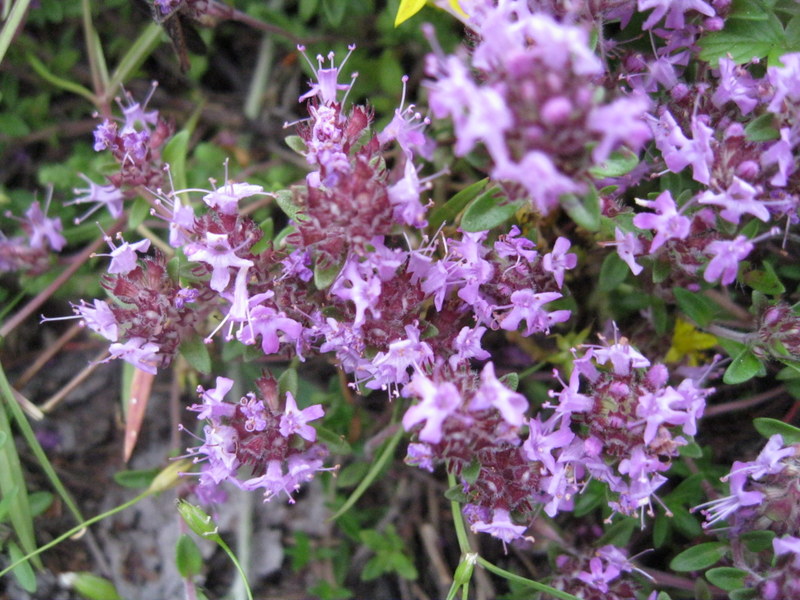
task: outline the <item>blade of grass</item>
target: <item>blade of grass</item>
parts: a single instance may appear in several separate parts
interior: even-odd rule
[[[105,92],[108,99],[113,97],[119,87],[129,76],[133,71],[137,69],[159,44],[162,31],[161,27],[155,23],[151,23],[133,43],[112,74]]]
[[[12,388],[0,363],[0,395],[5,401],[3,405],[7,406],[26,442],[52,485],[76,520],[80,522],[84,520],[83,516],[71,496],[62,483],[55,470],[47,457],[21,408],[15,399]],[[0,473],[0,479],[5,474],[5,468]],[[13,442],[5,445],[13,447]],[[5,413],[3,408],[3,415],[5,419]],[[31,552],[26,548],[26,552]],[[27,500],[27,494],[24,494]]]
[[[35,551],[36,547],[32,515],[30,509],[26,484],[21,464],[14,442],[6,407],[16,403],[12,395],[5,385],[0,392],[3,400],[0,404],[0,429],[6,441],[0,448],[0,490],[4,502],[8,502],[8,518],[24,552],[29,553]],[[35,566],[42,568],[41,562],[37,562]]]
[[[398,426],[398,428],[394,435],[388,441],[382,453],[372,465],[370,469],[364,478],[336,513],[329,518],[329,520],[334,520],[349,510],[370,486],[392,456],[404,432],[403,428]]]
[[[2,63],[4,57],[9,47],[12,40],[16,34],[19,27],[20,27],[31,2],[31,0],[17,0],[14,4],[10,11],[3,27],[0,31],[0,63]]]

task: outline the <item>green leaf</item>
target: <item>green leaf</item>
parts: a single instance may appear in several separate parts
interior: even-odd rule
[[[599,230],[600,226],[600,205],[599,196],[594,186],[590,186],[589,190],[583,199],[573,194],[566,194],[560,197],[559,202],[564,209],[576,224],[585,229],[593,232]]]
[[[674,528],[688,539],[693,539],[702,534],[702,527],[695,516],[682,506],[671,506],[672,517],[671,517]]]
[[[748,575],[747,571],[741,569],[730,567],[718,567],[707,570],[706,577],[710,583],[726,591],[731,591],[745,587],[745,580]]]
[[[691,458],[700,458],[703,456],[703,452],[700,446],[695,442],[691,442],[690,444],[683,446],[679,447],[679,455],[684,457]]]
[[[637,527],[639,523],[637,519],[628,517],[619,520],[608,528],[598,541],[598,546],[612,544],[618,547],[625,547],[630,539],[633,532]]]
[[[288,147],[301,156],[305,156],[308,150],[306,144],[300,136],[296,135],[286,136],[285,141]]]
[[[88,572],[79,572],[75,573],[69,573],[67,579],[68,584],[80,595],[88,600],[123,600],[113,583],[107,579]]]
[[[627,149],[623,149],[612,152],[609,158],[601,164],[593,166],[589,170],[590,174],[597,179],[602,179],[614,177],[620,177],[632,171],[640,162],[638,155]]]
[[[459,213],[485,189],[488,182],[488,178],[474,183],[463,189],[457,193],[443,204],[432,211],[429,217],[429,227],[435,230],[443,223],[448,222],[454,222]]]
[[[183,341],[180,346],[179,351],[191,366],[202,373],[210,373],[212,364],[210,354],[207,346],[204,341],[200,336],[195,334]]]
[[[150,468],[152,469],[134,470],[125,470],[114,473],[113,478],[116,483],[127,488],[148,488],[157,475],[161,472],[161,468]]]
[[[383,556],[374,556],[368,560],[361,573],[361,581],[370,581],[376,579],[387,571]]]
[[[283,395],[288,392],[291,393],[294,398],[297,399],[299,394],[299,379],[297,369],[290,367],[285,370],[278,378],[278,384],[279,394]]]
[[[664,592],[659,592],[657,597],[656,600],[672,600],[668,593]]]
[[[316,262],[314,270],[314,283],[318,290],[322,290],[326,289],[331,285],[338,275],[343,267],[343,263],[339,264],[335,264],[324,269],[319,262]]]
[[[391,562],[392,570],[396,572],[401,577],[408,580],[416,580],[418,577],[418,572],[411,560],[404,554],[400,552],[395,552],[391,554]]]
[[[711,33],[701,38],[698,42],[701,49],[699,57],[716,67],[720,58],[729,55],[736,64],[744,64],[755,58],[765,58],[772,52],[786,43],[786,37],[780,21],[774,14],[768,14],[766,19],[760,20],[729,18],[726,22],[723,30]]]
[[[189,535],[184,533],[179,538],[176,544],[175,555],[175,561],[178,571],[183,578],[189,578],[200,573],[203,567],[203,560],[199,549],[194,541]]]
[[[337,0],[322,0],[323,11],[329,23],[334,27],[338,27],[342,24],[348,3]]]
[[[137,197],[134,201],[128,213],[128,226],[130,229],[134,229],[143,223],[150,213],[151,206],[143,197]]]
[[[178,191],[187,188],[186,161],[190,136],[190,132],[185,129],[176,134],[168,141],[163,150],[162,155],[163,161],[169,165],[173,184]]]
[[[684,572],[703,570],[714,565],[728,552],[728,548],[727,544],[720,542],[708,542],[699,544],[688,549],[675,556],[670,563],[670,568],[675,571]]]
[[[499,381],[505,386],[514,392],[518,389],[519,381],[519,375],[514,372],[509,372],[499,378]]]
[[[750,588],[745,588],[731,591],[729,595],[729,600],[754,600],[757,596],[757,590]]]
[[[477,480],[480,473],[481,468],[481,464],[477,458],[473,457],[472,461],[467,466],[462,469],[461,475],[464,480],[470,484],[474,484]]]
[[[785,445],[800,443],[800,429],[794,426],[779,420],[770,418],[755,418],[753,422],[754,426],[759,433],[766,438],[770,438],[772,435],[779,434],[782,436]]]
[[[447,489],[444,493],[445,498],[452,502],[456,502],[462,504],[467,503],[468,499],[466,495],[463,490],[463,485],[456,485]]]
[[[612,252],[607,255],[602,264],[599,275],[598,286],[598,291],[609,292],[614,290],[625,281],[629,272],[629,268],[616,252]]]
[[[773,296],[785,293],[785,288],[774,269],[772,265],[768,262],[763,262],[764,270],[753,270],[746,273],[743,279],[745,283],[755,290],[764,294]]]
[[[338,434],[324,427],[316,426],[318,441],[322,442],[327,446],[330,453],[336,455],[346,455],[352,453],[352,448],[343,435]],[[337,479],[337,485],[341,485],[341,482]],[[362,465],[365,463],[356,463]],[[343,472],[340,477],[344,474]]]
[[[657,549],[660,548],[668,541],[671,530],[671,519],[662,514],[658,514],[655,519],[653,526],[653,547]]]
[[[718,311],[717,305],[705,296],[682,288],[675,287],[672,290],[678,305],[682,312],[699,326],[704,327],[708,326],[715,316]]]
[[[780,131],[775,126],[775,114],[766,112],[748,123],[744,129],[746,139],[752,142],[761,142],[765,141],[776,140],[780,138]]]
[[[292,220],[297,221],[302,218],[301,207],[296,203],[294,191],[290,190],[281,190],[275,193],[275,198],[278,205],[285,214]]]
[[[467,232],[477,232],[489,230],[503,223],[512,217],[520,207],[524,206],[524,201],[520,200],[510,202],[498,189],[493,189],[474,200],[467,208],[461,220],[461,228]]]
[[[755,531],[746,532],[740,535],[740,539],[748,550],[755,553],[762,552],[768,549],[772,548],[772,544],[773,540],[776,536],[775,532],[770,530],[759,530]]]
[[[37,491],[29,494],[29,503],[32,517],[38,516],[44,513],[52,504],[54,497],[52,493],[45,491]]]
[[[35,592],[37,587],[35,574],[29,561],[25,561],[13,568],[12,572],[20,585],[24,590],[30,593]],[[11,540],[8,545],[10,563],[14,563],[22,559],[25,555],[15,542]]]
[[[765,367],[758,358],[749,349],[745,348],[741,353],[736,356],[726,370],[723,379],[724,383],[731,385],[745,382],[756,376],[763,376],[766,372]]]

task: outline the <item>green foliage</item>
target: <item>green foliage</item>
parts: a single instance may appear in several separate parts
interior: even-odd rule
[[[729,549],[727,544],[720,542],[705,542],[693,546],[682,552],[673,558],[670,563],[670,568],[678,572],[700,571],[708,568],[714,565],[724,556],[728,553]]]
[[[471,232],[486,231],[498,226],[510,219],[523,205],[523,201],[511,201],[503,195],[499,189],[491,189],[473,200],[467,207],[461,220],[461,227],[464,231]]]
[[[361,575],[362,580],[369,581],[387,573],[395,573],[403,578],[412,580],[417,579],[418,573],[413,563],[405,551],[403,539],[397,534],[394,526],[388,525],[384,531],[380,532],[376,530],[365,529],[360,532],[361,541],[375,554],[366,564]]]

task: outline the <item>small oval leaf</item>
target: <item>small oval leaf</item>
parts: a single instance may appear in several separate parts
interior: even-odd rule
[[[497,190],[492,190],[476,198],[467,208],[461,220],[461,229],[467,232],[477,232],[490,230],[511,218],[524,203],[520,200],[511,202]]]
[[[202,556],[195,542],[189,535],[184,533],[180,536],[176,545],[175,556],[176,566],[181,576],[185,578],[191,577],[200,573],[203,566],[203,561]]]
[[[739,353],[727,368],[723,378],[724,383],[731,385],[745,382],[764,372],[765,368],[761,362],[749,349],[746,348]]]
[[[800,429],[794,426],[779,420],[770,418],[755,418],[753,422],[756,429],[760,434],[766,438],[770,438],[772,435],[779,434],[782,436],[784,444],[793,444],[800,443]]]
[[[678,572],[698,571],[706,569],[717,563],[728,551],[728,545],[721,542],[708,542],[699,544],[688,549],[682,552],[672,559],[670,563],[670,568]]]
[[[748,575],[746,571],[737,568],[729,567],[718,567],[707,570],[706,577],[710,583],[726,591],[731,591],[745,587],[745,581]]]

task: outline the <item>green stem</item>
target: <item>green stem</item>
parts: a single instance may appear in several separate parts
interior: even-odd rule
[[[96,104],[96,98],[92,92],[83,86],[69,80],[61,78],[52,73],[35,55],[28,53],[27,58],[28,62],[40,77],[58,88],[71,92],[84,98],[93,104]]]
[[[451,500],[451,510],[453,517],[453,522],[460,550],[463,555],[473,552],[470,545],[465,526],[462,513],[458,502]],[[453,473],[448,473],[448,484],[451,489],[458,484]]]
[[[478,556],[477,562],[487,570],[506,579],[537,590],[563,600],[581,600],[575,596],[560,590],[551,587],[536,581],[525,578],[500,568]]]
[[[244,583],[244,586],[247,594],[248,600],[253,600],[252,592],[246,575],[236,556],[231,550],[228,545],[224,542],[220,536],[216,536],[215,540],[226,553],[234,564],[240,575]]]
[[[0,572],[0,577],[4,576],[17,566],[33,558],[77,534],[87,527],[132,506],[153,493],[152,489],[146,491],[125,503],[119,506],[115,507],[80,524],[48,543],[11,564]]]

